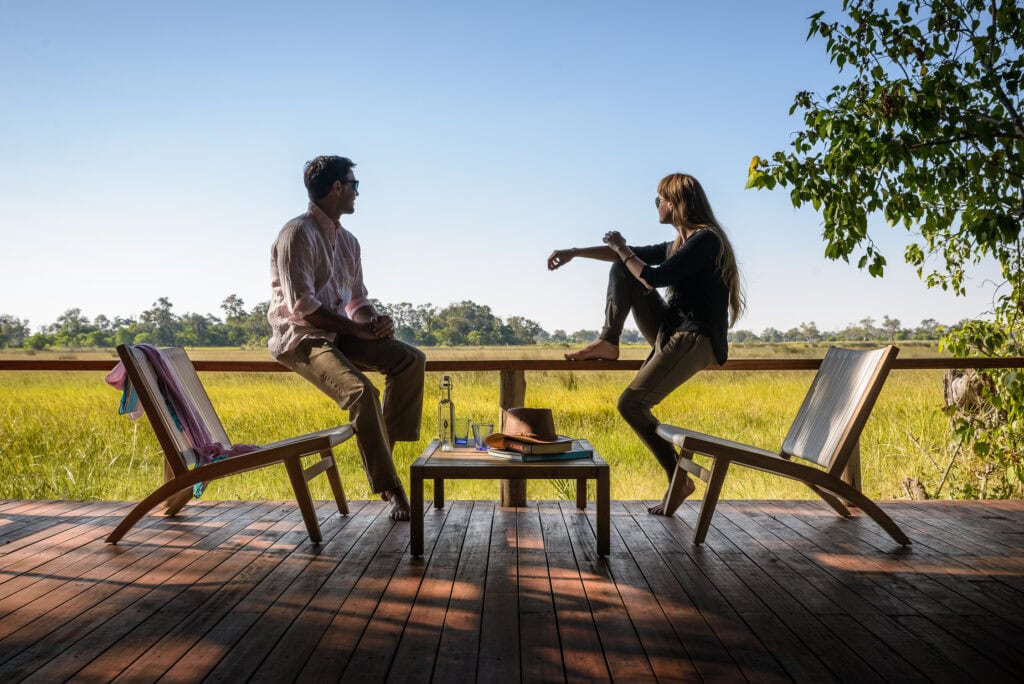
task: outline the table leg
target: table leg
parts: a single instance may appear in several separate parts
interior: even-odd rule
[[[415,557],[423,555],[424,535],[424,512],[423,489],[423,479],[421,469],[416,467],[410,467],[410,539],[411,555]]]
[[[587,500],[586,496],[587,490],[587,478],[577,478],[576,493],[576,504],[578,509],[583,510],[587,508]]]
[[[444,479],[436,478],[433,480],[434,486],[434,507],[441,510],[444,506],[445,495],[444,497]]]
[[[607,556],[610,551],[610,486],[609,469],[606,467],[599,470],[597,478],[597,500],[596,504],[597,542],[597,552],[599,556]]]

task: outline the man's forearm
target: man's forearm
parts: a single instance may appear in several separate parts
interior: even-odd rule
[[[321,329],[345,335],[359,335],[362,327],[360,323],[321,306],[321,307],[314,311],[304,317],[307,322]],[[369,307],[365,307],[359,311],[369,310]]]
[[[366,304],[355,311],[352,315],[352,320],[361,323],[368,323],[377,313],[372,304]]]

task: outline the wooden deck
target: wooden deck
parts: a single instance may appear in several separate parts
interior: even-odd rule
[[[0,501],[0,681],[321,681],[699,681],[1020,681],[1024,654],[1024,502],[902,502],[883,504],[915,543],[902,550],[867,519],[842,520],[816,501],[721,502],[705,547],[690,545],[697,504],[687,503],[673,520],[648,516],[642,502],[612,501],[611,556],[595,557],[593,506],[581,513],[572,502],[530,502],[526,508],[504,509],[491,502],[457,501],[426,514],[426,552],[422,560],[410,557],[408,525],[388,521],[379,502],[353,502],[351,516],[334,516],[324,524],[325,544],[310,545],[294,503],[201,502],[176,519],[148,517],[115,548],[101,542],[128,505],[114,502]]]

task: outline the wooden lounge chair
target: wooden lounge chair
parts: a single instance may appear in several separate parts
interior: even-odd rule
[[[318,544],[322,539],[307,481],[325,471],[339,511],[348,514],[347,502],[332,449],[352,436],[355,430],[348,424],[268,444],[244,454],[196,466],[197,458],[181,430],[177,427],[158,384],[156,373],[143,352],[137,348],[121,345],[117,351],[165,455],[165,483],[137,505],[105,540],[115,544],[143,517],[162,502],[167,501],[166,515],[176,515],[191,498],[194,485],[277,464],[284,464],[311,540]],[[181,386],[213,439],[227,448],[231,443],[185,351],[177,347],[162,350],[164,359],[174,370]],[[308,468],[303,468],[302,457],[319,454],[321,458]]]
[[[805,483],[843,517],[849,517],[850,513],[843,501],[859,508],[868,515],[899,543],[905,545],[911,543],[900,527],[872,501],[840,477],[858,446],[858,440],[898,351],[893,345],[878,350],[860,351],[829,348],[779,453],[665,424],[658,425],[657,434],[681,449],[678,464],[665,501],[666,515],[672,515],[681,502],[686,470],[705,482],[707,487],[694,536],[695,545],[704,542],[729,466],[734,463]],[[694,453],[712,458],[710,470],[705,469],[692,460]],[[808,461],[815,465],[805,465],[793,459]]]

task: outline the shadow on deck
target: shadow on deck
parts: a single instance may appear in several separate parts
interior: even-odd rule
[[[408,525],[388,520],[381,502],[352,502],[352,515],[327,519],[322,546],[309,543],[295,503],[200,502],[175,519],[149,516],[116,547],[101,541],[130,506],[115,502],[1,501],[0,506],[0,681],[62,681],[245,680],[474,681],[684,680],[769,681],[1019,681],[1024,659],[1024,502],[893,502],[882,504],[914,542],[902,549],[863,515],[845,521],[816,501],[722,501],[704,547],[690,545],[697,504],[687,503],[672,520],[647,515],[643,502],[612,501],[611,556],[595,556],[593,508],[578,512],[572,502],[532,502],[526,508],[501,508],[489,501],[459,501],[426,513],[426,553],[420,560],[408,555]]]

